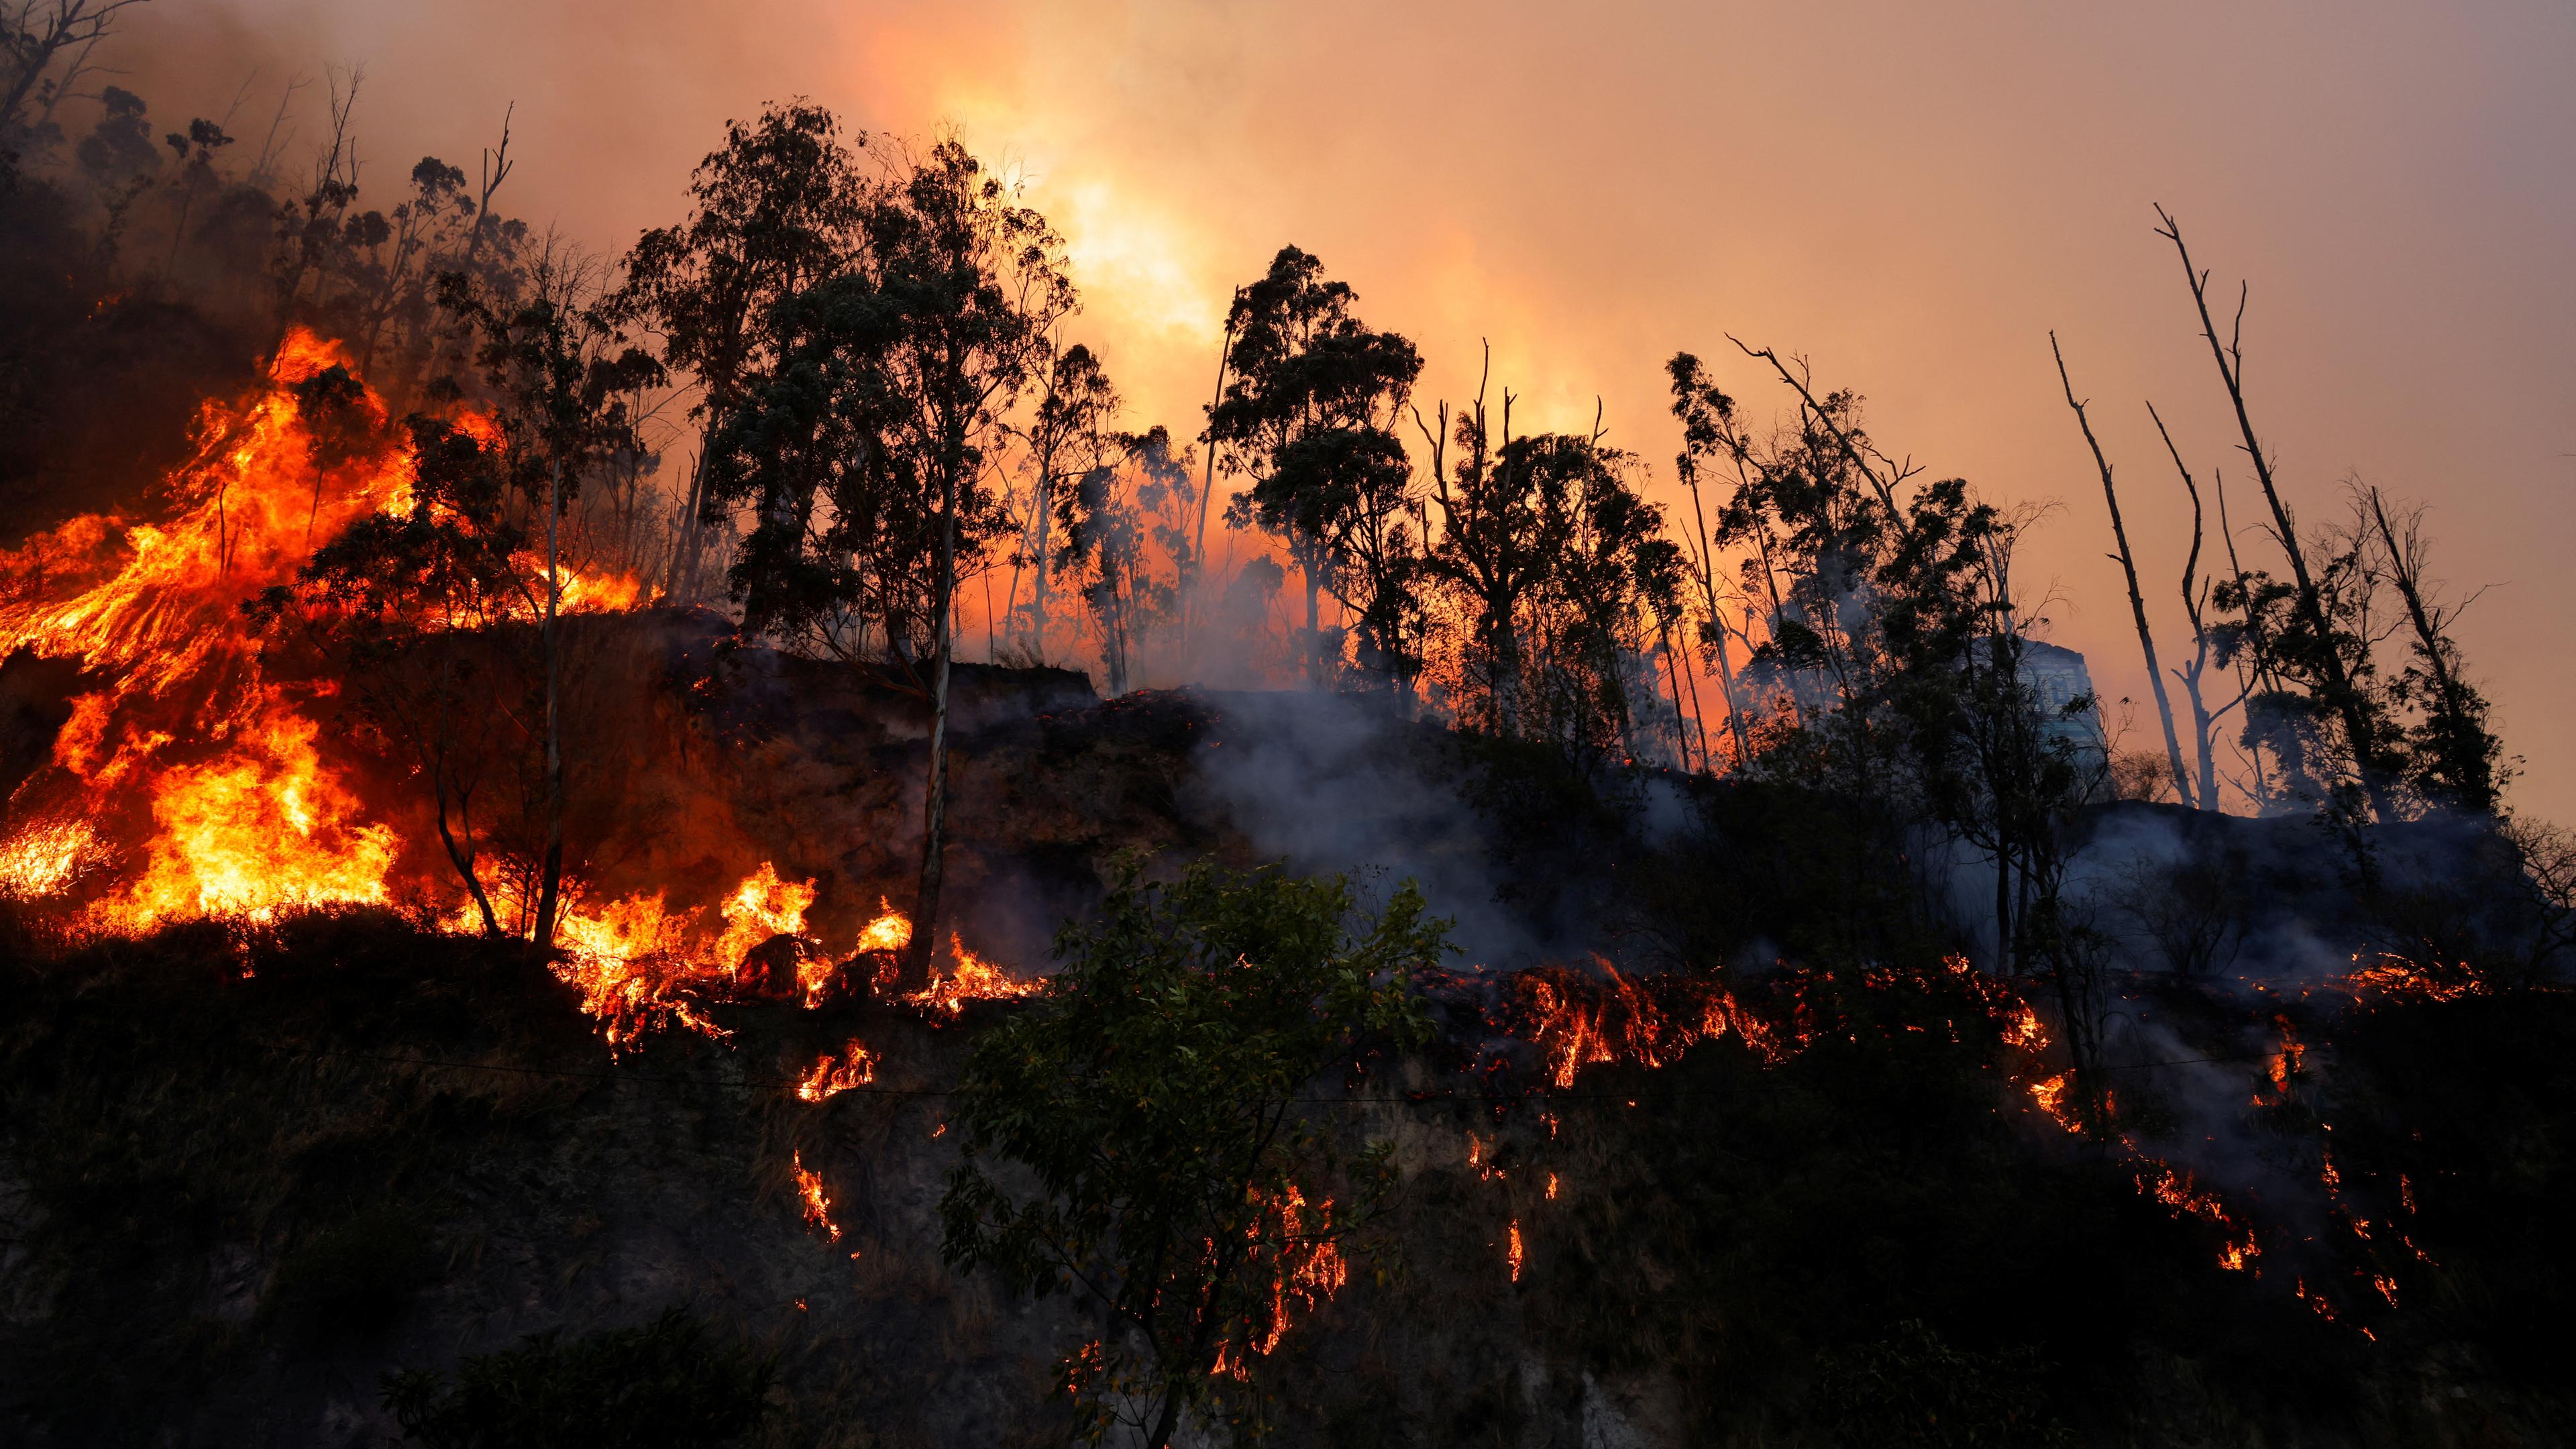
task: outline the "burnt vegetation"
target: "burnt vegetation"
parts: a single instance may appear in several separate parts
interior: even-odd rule
[[[2244,318],[2158,210],[2238,453],[2194,466],[2153,414],[2175,481],[2148,506],[2056,349],[2159,712],[2153,748],[2131,752],[2015,562],[2042,514],[1928,472],[1796,354],[1725,339],[1777,411],[1732,396],[1700,354],[1670,357],[1670,480],[1608,429],[1533,430],[1505,380],[1426,397],[1421,352],[1316,255],[1288,245],[1232,293],[1201,418],[1137,419],[1084,326],[1065,237],[964,142],[860,135],[801,99],[727,126],[674,221],[607,255],[526,226],[507,116],[473,166],[360,167],[361,73],[283,87],[273,119],[160,119],[104,65],[139,0],[0,0],[0,994],[0,1438],[26,1443],[557,1444],[2538,1444],[2566,1442],[2576,844],[2523,814],[2419,506],[2349,478],[2332,522],[2300,518],[2244,386]],[[2189,509],[2182,655],[2157,652],[2138,507]]]

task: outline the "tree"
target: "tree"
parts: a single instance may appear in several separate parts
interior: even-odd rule
[[[1320,624],[1319,597],[1329,588],[1361,618],[1363,666],[1400,681],[1411,659],[1403,635],[1402,591],[1419,533],[1404,522],[1411,508],[1410,467],[1394,429],[1421,369],[1413,343],[1396,333],[1371,331],[1352,311],[1357,295],[1347,284],[1325,278],[1322,261],[1290,245],[1278,252],[1265,276],[1239,290],[1228,318],[1232,379],[1210,413],[1209,445],[1225,449],[1228,468],[1253,480],[1229,505],[1228,521],[1238,527],[1257,525],[1280,539],[1303,574],[1306,600],[1305,655],[1310,682],[1321,683],[1337,649],[1329,649]]]
[[[1068,1360],[1066,1379],[1096,1443],[1127,1409],[1149,1449],[1167,1446],[1181,1420],[1278,1343],[1295,1315],[1331,1296],[1345,1273],[1343,1245],[1366,1224],[1386,1163],[1372,1151],[1339,1201],[1332,1144],[1299,1107],[1321,1077],[1374,1042],[1403,1047],[1428,1033],[1408,976],[1440,960],[1447,931],[1408,882],[1377,912],[1364,911],[1346,878],[1294,879],[1271,867],[1237,875],[1199,861],[1170,884],[1144,884],[1133,859],[1099,914],[1058,936],[1059,970],[1035,1009],[979,1039],[955,1098],[967,1153],[941,1200],[945,1257],[960,1268],[989,1268],[1018,1294],[1075,1293],[1103,1312],[1106,1328]],[[984,1163],[1000,1155],[1024,1165],[1037,1189],[1016,1195]]]
[[[922,864],[906,978],[925,982],[938,935],[946,797],[947,723],[955,593],[962,559],[977,559],[1009,524],[999,483],[1010,410],[1047,363],[1052,329],[1078,306],[1060,238],[1042,217],[953,140],[899,163],[899,171],[862,207],[851,265],[781,307],[782,348],[715,445],[704,516],[748,502],[757,516],[730,578],[748,629],[844,636],[854,608],[873,605],[884,622],[886,646],[919,685],[915,662],[930,655],[931,721]]]
[[[2181,593],[2192,629],[2194,652],[2189,664],[2172,671],[2183,686],[2191,711],[2198,769],[2196,803],[2201,810],[2220,811],[2215,747],[2217,722],[2244,703],[2250,689],[2240,689],[2236,698],[2212,710],[2204,680],[2213,658],[2214,641],[2210,617],[2214,579],[2200,577],[2198,570],[2205,534],[2205,514],[2197,484],[2151,402],[2147,408],[2176,467],[2193,509],[2193,542],[2181,577]]]
[[[1171,619],[1179,605],[1181,581],[1191,558],[1187,519],[1195,497],[1186,456],[1174,457],[1168,430],[1158,426],[1141,435],[1121,435],[1115,439],[1115,455],[1082,472],[1058,502],[1064,540],[1059,571],[1072,573],[1092,614],[1100,643],[1108,692],[1112,697],[1128,693],[1139,635]],[[1156,547],[1169,563],[1168,570],[1154,565]]]
[[[830,111],[797,101],[767,108],[754,123],[727,122],[725,143],[702,160],[691,181],[692,213],[683,223],[645,232],[625,259],[626,280],[615,302],[622,313],[662,335],[664,363],[697,379],[699,392],[690,413],[701,422],[701,445],[665,575],[664,592],[676,601],[695,599],[706,523],[709,465],[715,439],[745,405],[748,390],[781,348],[778,306],[847,265],[869,191]]]
[[[496,827],[484,795],[492,774],[528,751],[545,704],[533,670],[519,667],[506,640],[470,637],[508,622],[543,614],[546,582],[521,565],[527,531],[509,520],[499,452],[470,430],[418,415],[405,421],[414,467],[409,510],[363,516],[315,552],[293,585],[270,588],[249,607],[254,620],[272,629],[293,613],[307,640],[334,664],[365,727],[412,767],[430,790],[439,840],[490,936],[504,933],[478,862]]]
[[[2272,607],[2279,616],[2266,629],[2273,669],[2306,687],[2323,717],[2340,726],[2341,742],[2360,801],[2382,820],[2397,819],[2393,785],[2397,771],[2389,740],[2389,722],[2359,670],[2368,667],[2369,645],[2333,618],[2329,594],[2337,581],[2313,568],[2291,513],[2275,482],[2272,462],[2252,428],[2243,388],[2241,330],[2246,293],[2242,288],[2235,329],[2225,344],[2217,338],[2207,299],[2208,272],[2197,269],[2171,215],[2158,206],[2159,234],[2175,245],[2205,338],[2232,406],[2238,429],[2273,521],[2273,535],[2291,569],[2291,583],[2270,602],[2239,587],[2232,597],[2240,612]]]
[[[1043,665],[1046,659],[1049,621],[1049,586],[1055,570],[1055,518],[1073,500],[1067,482],[1104,466],[1110,449],[1108,426],[1122,402],[1093,352],[1079,342],[1054,356],[1044,390],[1026,432],[1028,466],[1034,471],[1023,531],[1033,582],[1027,625],[1032,660]],[[1018,579],[1014,571],[1011,604],[1016,611]]]
[[[2164,680],[2117,497],[2113,471],[2090,426],[2085,403],[2077,400],[2053,330],[2050,339],[2065,395],[2094,458],[2104,488],[2116,550],[2114,557],[2123,569],[2136,628],[2152,693],[2158,710],[2172,781],[2179,800],[2188,807],[2199,804],[2192,779],[2185,766],[2170,699]]]
[[[2429,543],[2422,531],[2422,508],[2391,510],[2377,488],[2356,485],[2382,547],[2384,568],[2402,603],[2410,634],[2407,663],[2391,685],[2394,701],[2415,711],[2417,720],[2405,733],[2409,779],[2423,796],[2478,815],[2495,815],[2500,803],[2502,743],[2487,724],[2490,707],[2483,695],[2463,676],[2463,658],[2450,630],[2466,605],[2443,605],[2427,577]]]
[[[1733,426],[1734,401],[1704,375],[1699,358],[1681,351],[1666,365],[1674,400],[1671,411],[1684,427],[1684,445],[1676,460],[1677,473],[1690,493],[1693,505],[1692,562],[1706,612],[1701,622],[1701,645],[1717,668],[1736,759],[1739,764],[1750,756],[1751,744],[1738,698],[1728,647],[1729,626],[1719,601],[1714,543],[1702,494],[1703,468],[1723,452],[1733,463],[1742,461],[1724,446]]]
[[[1445,400],[1437,406],[1437,428],[1414,416],[1431,455],[1430,471],[1442,526],[1422,561],[1426,579],[1453,599],[1467,622],[1459,682],[1465,705],[1461,719],[1503,738],[1518,738],[1521,732],[1524,677],[1524,617],[1534,594],[1567,545],[1559,535],[1566,514],[1545,495],[1561,479],[1528,466],[1528,448],[1514,451],[1510,420],[1514,394],[1503,391],[1499,443],[1492,437],[1481,379],[1477,397],[1453,417]],[[1446,451],[1453,443],[1459,452],[1453,465]]]
[[[89,53],[115,30],[120,12],[145,0],[8,0],[0,5],[0,155],[14,160],[25,109],[31,102],[40,106],[46,118],[86,64]],[[66,63],[62,74],[54,71],[58,60]],[[0,176],[10,168],[0,164]]]
[[[601,297],[594,271],[574,255],[549,251],[532,270],[530,291],[513,301],[489,297],[461,273],[442,278],[441,302],[471,324],[477,339],[475,360],[493,397],[508,497],[542,509],[545,569],[541,631],[546,838],[539,871],[532,937],[540,947],[551,947],[561,901],[564,868],[560,616],[563,598],[564,511],[589,469],[622,450],[638,446],[623,398],[641,383],[659,380],[660,364],[639,349],[626,345]]]

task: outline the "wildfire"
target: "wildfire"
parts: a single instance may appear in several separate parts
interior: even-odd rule
[[[65,888],[94,856],[96,845],[94,833],[84,820],[57,820],[31,824],[0,844],[0,897],[25,900],[52,894]]]
[[[147,863],[123,900],[101,903],[96,915],[117,929],[137,934],[169,920],[211,915],[266,922],[282,909],[340,904],[381,904],[400,844],[390,826],[363,822],[364,806],[322,762],[314,744],[319,726],[288,708],[264,710],[256,727],[227,754],[203,764],[173,766],[158,775],[150,805],[156,831],[147,848]]]
[[[830,1241],[838,1242],[842,1231],[830,1218],[831,1200],[820,1176],[802,1167],[801,1148],[792,1155],[793,1177],[801,1199],[803,1218],[809,1227],[821,1230]]]
[[[1251,1245],[1244,1262],[1251,1271],[1267,1276],[1271,1302],[1266,1324],[1220,1346],[1210,1373],[1247,1379],[1251,1358],[1268,1356],[1283,1339],[1298,1314],[1306,1312],[1337,1294],[1347,1281],[1348,1263],[1334,1234],[1333,1203],[1329,1199],[1309,1206],[1301,1188],[1292,1182],[1277,1193],[1253,1187],[1248,1198],[1255,1211],[1245,1230]]]
[[[46,764],[10,802],[30,820],[0,847],[0,892],[28,900],[66,895],[101,866],[127,877],[80,912],[87,929],[136,934],[180,918],[209,917],[265,922],[287,909],[388,902],[404,842],[360,800],[346,767],[325,757],[308,701],[331,690],[271,680],[243,604],[293,579],[316,550],[365,516],[410,508],[417,463],[404,430],[388,428],[385,404],[361,386],[348,414],[327,425],[306,415],[305,385],[351,360],[339,345],[300,328],[287,335],[258,387],[239,402],[206,401],[193,423],[194,455],[165,481],[166,516],[147,523],[115,514],[79,516],[0,556],[0,653],[80,661],[86,685]],[[626,576],[574,573],[565,592],[566,609],[632,608],[639,586]],[[479,438],[492,432],[484,419],[465,415],[456,425]]]
[[[2384,954],[2377,964],[2351,972],[2344,984],[2356,993],[2374,992],[2394,996],[2416,996],[2440,1004],[2468,996],[2484,994],[2489,988],[2463,965],[2453,969],[2429,970],[2399,957]]]
[[[1641,982],[1625,975],[1604,958],[1594,958],[1602,977],[1598,984],[1562,968],[1540,968],[1520,973],[1513,981],[1530,1024],[1527,1035],[1542,1051],[1549,1080],[1560,1090],[1571,1088],[1582,1067],[1625,1060],[1649,1068],[1661,1068],[1691,1046],[1721,1036],[1732,1023],[1748,1022],[1729,995],[1686,980],[1669,989],[1677,1009],[1669,1009]]]
[[[2080,1133],[2084,1128],[2066,1099],[2073,1080],[2072,1072],[2061,1072],[2031,1084],[2030,1093],[2040,1109],[2069,1134]]]
[[[842,1092],[873,1083],[876,1056],[856,1040],[851,1040],[839,1055],[828,1053],[822,1055],[797,1086],[797,1097],[810,1103],[822,1102]]]
[[[1507,1255],[1510,1281],[1516,1284],[1520,1278],[1524,1260],[1524,1247],[1520,1227],[1516,1220],[1512,1220],[1507,1226]]]
[[[934,971],[928,984],[901,999],[930,1013],[953,1020],[960,1018],[969,1000],[1005,1000],[1027,997],[1043,989],[1041,981],[1015,979],[971,952],[952,934],[951,941],[952,969],[944,976]],[[902,929],[908,941],[911,929],[907,922]]]

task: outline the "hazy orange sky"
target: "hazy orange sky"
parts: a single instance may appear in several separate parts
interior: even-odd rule
[[[871,130],[956,131],[979,153],[1018,167],[1070,240],[1090,305],[1082,324],[1145,421],[1191,432],[1211,381],[1224,298],[1293,240],[1358,288],[1365,317],[1421,343],[1426,398],[1472,391],[1481,337],[1535,426],[1588,424],[1598,396],[1613,439],[1672,471],[1660,365],[1679,347],[1699,351],[1757,412],[1783,396],[1723,335],[1807,353],[1821,382],[1864,392],[1881,443],[1997,497],[2063,504],[2030,545],[2025,576],[2057,585],[2053,638],[2086,652],[2106,697],[2137,696],[2134,746],[2157,743],[2098,483],[2048,358],[2055,327],[2112,457],[2167,658],[2184,644],[2176,586],[2189,518],[2141,402],[2154,398],[2200,473],[2247,471],[2152,202],[2169,205],[2222,288],[2253,280],[2246,363],[2255,415],[2302,517],[2324,520],[2349,473],[2432,504],[2439,566],[2458,589],[2494,585],[2460,631],[2528,773],[2514,795],[2523,810],[2576,823],[2576,702],[2562,630],[2576,602],[2576,279],[2576,6],[2557,3],[2103,5],[1088,3],[501,3],[497,0],[158,0],[133,21],[126,63],[157,113],[222,111],[254,64],[268,93],[289,73],[363,61],[368,200],[385,205],[423,151],[466,165],[516,102],[515,171],[501,204],[607,250],[678,214],[685,176],[728,118],[801,93]]]

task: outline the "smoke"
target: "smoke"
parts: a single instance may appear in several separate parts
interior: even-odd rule
[[[1183,817],[1238,831],[1258,857],[1282,860],[1294,872],[1358,872],[1386,891],[1408,878],[1420,886],[1434,912],[1456,920],[1452,938],[1466,962],[1505,970],[1531,965],[1599,941],[1584,904],[1531,879],[1524,863],[1507,858],[1495,824],[1472,796],[1477,774],[1438,727],[1408,721],[1388,696],[1279,692],[1209,695],[1218,717],[1191,757],[1191,774],[1177,795]]]

